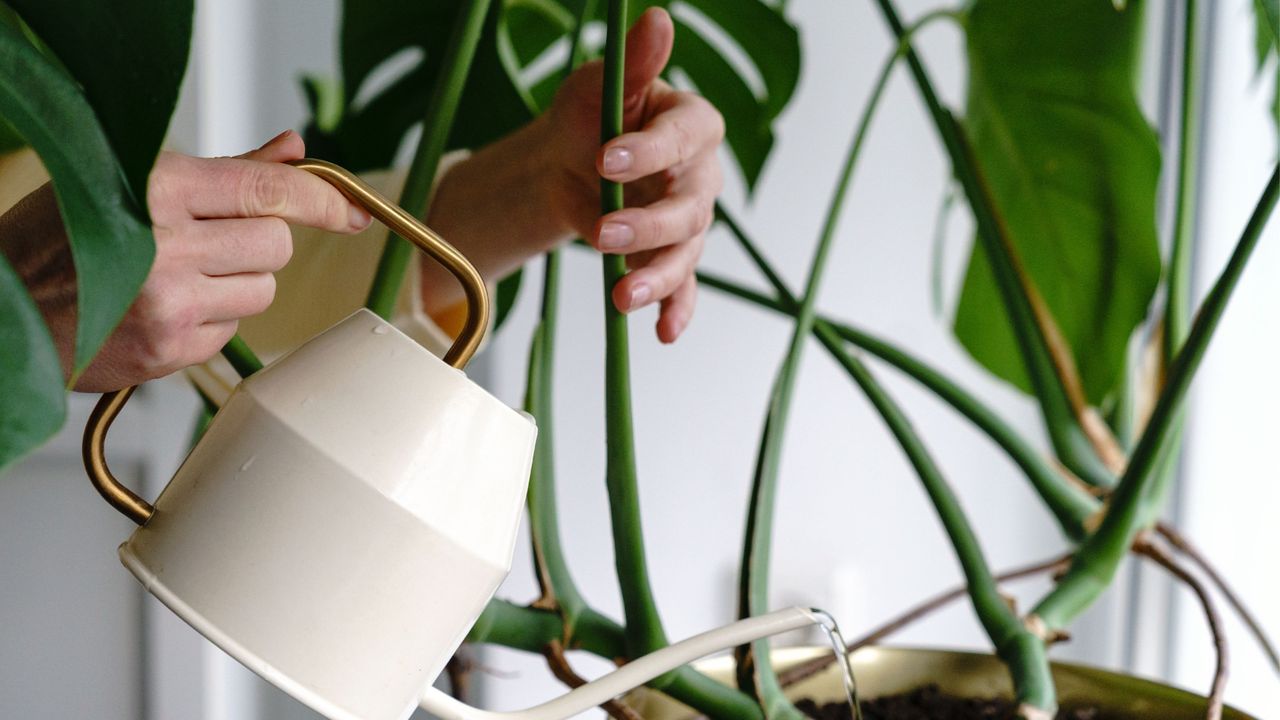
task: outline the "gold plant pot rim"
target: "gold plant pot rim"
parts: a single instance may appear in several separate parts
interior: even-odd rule
[[[1011,697],[1009,673],[995,656],[978,652],[894,646],[875,646],[862,648],[850,656],[863,698],[871,698],[902,693],[929,684],[937,684],[943,692],[964,697]],[[1099,709],[1102,720],[1203,720],[1206,701],[1203,696],[1153,680],[1068,662],[1053,662],[1052,668],[1061,704],[1066,707],[1088,705]],[[628,703],[648,720],[690,720],[699,716],[695,711],[656,692],[643,689],[629,696]],[[787,689],[792,699],[809,698],[821,703],[838,701],[843,693],[833,665]],[[774,664],[779,673],[799,663],[831,652],[822,647],[794,647],[774,649]],[[695,667],[721,682],[732,683],[733,657],[723,656],[699,662]],[[1228,707],[1223,713],[1223,720],[1257,720],[1244,712]]]

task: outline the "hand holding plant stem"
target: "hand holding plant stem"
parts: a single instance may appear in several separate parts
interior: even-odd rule
[[[433,200],[429,223],[470,259],[482,275],[493,282],[515,271],[535,256],[560,246],[572,237],[581,237],[606,254],[625,256],[631,272],[613,290],[614,305],[624,313],[660,303],[656,334],[662,342],[675,342],[690,320],[694,309],[694,269],[701,254],[713,202],[722,184],[717,152],[723,133],[723,120],[715,108],[697,94],[674,89],[660,78],[672,51],[673,23],[665,11],[655,8],[641,15],[627,35],[626,52],[629,60],[624,81],[623,134],[603,145],[598,141],[604,65],[592,60],[569,73],[540,116],[512,133],[476,151],[444,176]],[[448,307],[461,299],[456,283],[441,269],[425,264],[422,283],[427,307]],[[599,187],[601,177],[626,184],[626,206],[601,217]]]

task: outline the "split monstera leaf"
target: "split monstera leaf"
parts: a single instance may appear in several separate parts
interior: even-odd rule
[[[155,248],[145,206],[146,182],[172,113],[187,60],[192,18],[192,0],[157,3],[129,0],[107,3],[78,0],[13,0],[0,7],[0,116],[6,121],[0,139],[7,150],[28,144],[38,153],[52,179],[75,263],[78,297],[74,366],[77,373],[87,366],[134,299],[149,270]],[[0,256],[0,439],[0,470],[55,433],[65,419],[65,389],[61,364],[42,316],[13,268]]]

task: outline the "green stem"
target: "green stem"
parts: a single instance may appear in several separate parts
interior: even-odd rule
[[[1186,340],[1189,330],[1191,306],[1191,263],[1195,230],[1195,189],[1198,182],[1198,119],[1199,91],[1196,70],[1198,64],[1197,5],[1196,0],[1185,0],[1183,24],[1177,181],[1163,333],[1162,369],[1167,369]],[[1152,524],[1162,510],[1179,468],[1184,424],[1180,416],[1175,422],[1155,471],[1157,475],[1142,501],[1141,526]]]
[[[544,255],[543,291],[539,322],[531,342],[525,402],[525,409],[537,419],[539,431],[527,497],[534,565],[544,600],[553,601],[564,622],[564,644],[570,643],[579,617],[587,609],[587,605],[570,572],[561,542],[555,484],[553,404],[554,390],[555,344],[559,294],[560,250],[554,249]],[[573,35],[571,52],[561,73],[566,79],[581,61],[584,31],[588,20],[595,12],[596,0],[584,0]]]
[[[1090,605],[1109,584],[1141,525],[1143,501],[1158,478],[1159,461],[1172,431],[1178,427],[1182,402],[1211,340],[1227,304],[1274,208],[1280,191],[1280,169],[1279,165],[1274,171],[1228,263],[1201,305],[1184,343],[1172,363],[1163,389],[1120,481],[1112,494],[1107,512],[1098,529],[1081,548],[1066,575],[1033,611],[1050,629],[1059,629]]]
[[[605,254],[602,258],[604,283],[605,329],[605,389],[607,452],[606,481],[609,499],[616,568],[624,607],[628,656],[638,657],[665,646],[667,642],[648,578],[638,493],[630,381],[629,340],[626,316],[617,309],[611,299],[611,290],[626,273],[625,256]],[[627,13],[627,0],[609,0],[608,11],[601,121],[601,144],[605,143],[622,133],[625,24]],[[623,189],[619,183],[601,180],[601,210],[604,215],[624,208]],[[655,684],[661,688],[669,679],[669,674]]]
[[[1191,303],[1190,297],[1191,261],[1195,208],[1193,197],[1197,180],[1198,126],[1196,112],[1198,91],[1196,79],[1197,52],[1196,21],[1197,8],[1195,0],[1184,0],[1184,16],[1182,59],[1177,181],[1167,295],[1164,319],[1163,355],[1165,366],[1172,362],[1188,333]]]
[[[263,368],[263,363],[249,347],[242,337],[237,334],[232,337],[222,349],[221,352],[241,378],[247,378]]]
[[[444,51],[444,60],[428,101],[422,133],[398,202],[401,207],[415,217],[426,218],[430,195],[452,126],[489,7],[489,0],[472,0],[460,8],[448,44]],[[389,232],[366,303],[369,308],[385,319],[389,319],[394,312],[398,295],[413,249],[408,242]]]
[[[964,191],[974,214],[978,239],[989,260],[1030,380],[1040,405],[1048,433],[1058,455],[1067,467],[1092,485],[1109,486],[1115,481],[1101,461],[1080,425],[1068,387],[1074,385],[1061,361],[1055,363],[1048,336],[1049,329],[1042,327],[1033,309],[1028,278],[1020,269],[1016,254],[959,122],[943,105],[922,62],[910,43],[910,37],[891,0],[875,0],[896,39],[904,46],[907,63],[950,159],[953,170]]]
[[[586,605],[566,562],[560,536],[555,484],[553,413],[552,409],[556,322],[558,308],[560,252],[554,249],[545,258],[541,319],[535,331],[530,351],[525,409],[537,419],[539,430],[527,497],[534,562],[544,598],[554,599],[557,609],[563,614],[567,640],[571,639],[576,622]]]
[[[980,400],[930,365],[877,336],[818,315],[814,329],[827,327],[840,338],[874,355],[920,383],[970,421],[1000,447],[1023,472],[1054,517],[1067,538],[1078,543],[1086,537],[1085,522],[1101,505],[1094,497],[1077,486],[1066,481],[1027,440]],[[760,306],[792,316],[798,312],[799,303],[784,285],[775,287],[780,299],[771,298],[706,272],[698,275],[700,283]]]
[[[565,637],[562,622],[555,612],[517,605],[504,600],[494,599],[488,605],[468,635],[467,642],[494,644],[538,654],[551,642]],[[731,720],[762,720],[761,711],[752,699],[686,666],[674,671],[662,692],[706,715]],[[584,651],[613,662],[623,662],[628,659],[623,628],[612,620],[589,608],[579,617],[579,626],[569,648]]]
[[[806,341],[813,331],[818,291],[843,207],[867,133],[897,57],[896,53],[885,62],[859,119],[827,211],[810,267],[803,297],[799,305],[790,342],[774,383],[760,443],[749,505],[739,582],[738,615],[744,617],[767,612],[770,562],[779,469],[784,437],[797,375]],[[737,650],[737,681],[739,689],[757,694],[765,708],[766,718],[799,718],[803,717],[787,699],[772,665],[768,639]]]
[[[997,654],[1010,670],[1019,702],[1052,714],[1056,709],[1055,691],[1043,642],[1028,631],[1001,594],[960,504],[906,416],[860,360],[850,353],[832,327],[824,324],[815,328],[820,341],[853,378],[884,420],[908,458],[925,488],[956,553],[965,576],[972,605]]]

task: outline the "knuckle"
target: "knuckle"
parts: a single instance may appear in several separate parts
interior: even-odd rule
[[[179,197],[178,190],[180,186],[186,158],[180,154],[169,151],[163,151],[159,156],[148,179],[147,188],[147,203],[153,214],[162,214],[173,205]]]
[[[146,328],[142,346],[142,355],[146,366],[151,373],[162,374],[181,365],[188,344],[189,312],[182,309],[154,316]]]
[[[666,244],[664,241],[670,233],[669,222],[665,214],[661,212],[651,212],[647,214],[648,216],[648,245],[655,246]]]
[[[285,211],[288,203],[290,189],[279,173],[269,171],[264,163],[263,166],[250,171],[247,183],[247,189],[244,199],[246,216],[266,215],[279,216]]]

